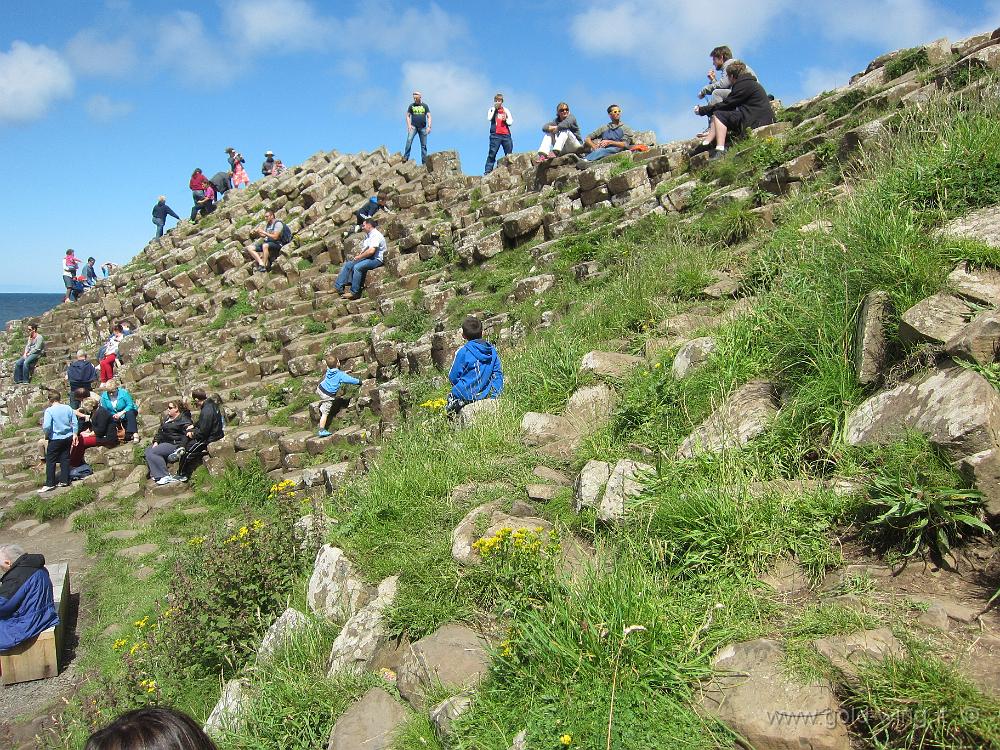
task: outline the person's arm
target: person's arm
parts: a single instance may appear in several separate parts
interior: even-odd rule
[[[165,206],[167,215],[172,216],[176,220],[180,221],[180,217],[168,206]]]
[[[627,148],[634,143],[634,131],[629,126],[622,124],[622,128],[624,140],[620,142],[620,148]]]
[[[427,133],[431,133],[432,123],[432,116],[429,109],[427,109],[426,112],[427,124],[426,129]]]
[[[283,223],[279,221],[275,221],[275,230],[269,233],[265,228],[264,235],[273,241],[277,241],[280,239],[281,233],[284,227]]]
[[[405,119],[407,126],[409,132],[414,130],[412,123],[411,116],[411,107],[408,107],[405,113]]]
[[[496,111],[496,107],[490,107],[487,118],[488,122],[492,122],[494,116]]]
[[[352,385],[360,385],[361,381],[359,379],[352,376],[344,372],[343,377],[343,382]]]
[[[505,108],[505,122],[509,128],[513,123],[513,117],[511,111],[507,108]]]
[[[43,420],[42,427],[44,435],[47,439],[51,439],[52,427],[52,419],[51,414],[47,408],[43,416]]]
[[[378,246],[371,244],[370,240],[366,238],[362,245],[361,249],[355,257],[355,260],[361,260],[373,257]]]
[[[542,128],[543,133],[554,133],[560,129],[560,122],[557,120],[552,120],[543,125]]]
[[[596,149],[598,147],[596,144],[595,139],[599,138],[605,132],[605,128],[603,126],[591,132],[585,139],[585,144],[592,149]]]
[[[456,353],[448,375],[449,381],[452,385],[456,384],[460,378],[464,370],[464,362],[461,362],[462,358],[461,356],[464,349],[463,345]]]
[[[0,620],[6,619],[12,616],[21,606],[28,594],[30,588],[28,584],[31,578],[30,576],[14,594],[10,599],[4,600],[0,599]]]

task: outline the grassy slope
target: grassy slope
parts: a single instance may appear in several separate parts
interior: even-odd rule
[[[830,540],[831,526],[853,512],[850,502],[825,494],[779,498],[716,490],[771,478],[889,473],[916,466],[952,484],[960,480],[919,438],[882,449],[848,449],[838,440],[845,416],[863,396],[850,366],[850,334],[861,299],[872,288],[886,289],[900,311],[940,288],[955,259],[1000,265],[996,252],[978,244],[934,237],[930,231],[948,217],[1000,200],[1000,114],[995,103],[957,111],[950,103],[906,120],[893,148],[852,169],[854,195],[841,205],[812,190],[783,204],[775,232],[755,232],[744,206],[731,207],[688,224],[657,216],[619,235],[603,227],[562,242],[554,269],[561,281],[538,308],[522,304],[515,312],[530,322],[541,308],[562,313],[554,328],[534,333],[503,357],[508,384],[499,417],[476,429],[456,434],[420,409],[386,442],[380,461],[366,477],[344,486],[331,502],[339,523],[330,541],[343,547],[372,581],[401,572],[403,589],[391,617],[395,628],[415,638],[454,618],[499,628],[507,635],[491,678],[458,724],[455,748],[507,748],[514,733],[526,727],[530,747],[558,747],[560,735],[570,734],[574,748],[605,748],[610,727],[612,747],[729,747],[726,731],[694,711],[694,690],[718,644],[778,632],[790,639],[789,669],[802,676],[824,671],[803,646],[809,639],[875,623],[834,608],[788,612],[759,587],[755,578],[780,556],[794,551],[814,576],[841,562]],[[450,531],[469,508],[488,499],[520,497],[538,459],[519,442],[518,425],[525,410],[558,411],[581,381],[576,371],[583,353],[612,344],[637,353],[661,320],[691,307],[707,268],[745,267],[758,299],[753,313],[718,330],[718,348],[707,366],[679,384],[667,375],[672,353],[618,385],[620,404],[613,422],[584,445],[571,468],[590,458],[638,457],[636,445],[658,454],[660,474],[630,525],[605,529],[590,514],[572,514],[568,492],[542,509],[546,516],[595,542],[602,562],[597,571],[572,585],[547,577],[531,600],[499,598],[483,575],[460,570],[450,558]],[[280,669],[250,673],[257,721],[222,747],[320,747],[342,707],[371,681],[324,678],[320,664],[331,634],[319,628],[285,655]],[[774,378],[785,394],[785,407],[774,429],[746,449],[717,458],[677,463],[669,460],[677,444],[731,389],[753,377]],[[959,684],[930,651],[920,656],[934,669],[891,666],[871,674],[854,699],[859,706],[876,708],[910,698],[919,709],[956,711],[945,692]],[[937,747],[958,747],[970,737],[998,743],[1000,730],[986,712],[960,719]],[[489,267],[470,276],[498,300],[527,259],[501,256],[496,262],[504,282],[488,286]],[[437,746],[424,718],[417,718],[396,744],[406,749]],[[128,609],[126,590],[107,594],[113,615],[141,614],[157,590],[155,584]],[[599,280],[576,285],[568,269],[572,263],[595,258],[609,272]],[[216,686],[199,685],[180,703],[203,715]],[[833,222],[833,233],[802,235],[797,228],[819,217]],[[467,481],[481,485],[476,493],[457,504],[449,500],[452,488]],[[734,246],[723,243],[733,221],[746,222],[746,241]],[[415,392],[431,395],[435,386],[426,377],[414,383]],[[901,614],[887,606],[880,619],[898,627]],[[905,727],[883,740],[889,747],[905,734]],[[733,162],[731,180],[738,184],[741,174]],[[759,173],[760,159],[746,173]]]

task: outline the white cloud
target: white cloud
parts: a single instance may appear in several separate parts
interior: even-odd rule
[[[463,19],[447,12],[433,2],[426,10],[407,8],[401,12],[381,4],[370,4],[362,6],[360,13],[344,22],[337,32],[339,43],[346,48],[364,57],[366,51],[376,51],[390,57],[406,57],[417,49],[421,58],[428,59],[440,55],[452,56],[469,41],[469,29]],[[378,18],[378,24],[372,24],[372,18]]]
[[[835,90],[848,84],[851,76],[856,72],[846,69],[827,69],[815,67],[809,67],[800,72],[801,89],[800,93],[802,98],[807,98],[826,91]]]
[[[223,45],[208,35],[200,16],[190,11],[178,11],[161,21],[157,29],[155,46],[153,54],[156,62],[173,70],[188,82],[206,84],[222,84],[231,82],[240,72],[241,65],[234,55],[216,53]],[[234,44],[224,49],[236,49]]]
[[[135,42],[129,38],[103,39],[96,29],[83,29],[71,38],[66,46],[66,55],[76,72],[86,75],[111,76],[124,76],[133,72],[137,64],[137,56]]]
[[[759,42],[776,17],[790,5],[791,0],[745,0],[742,4],[721,9],[698,0],[620,0],[610,5],[600,4],[572,18],[571,33],[575,44],[584,51],[596,56],[634,59],[647,73],[664,74],[687,77],[707,69],[710,64],[708,52],[724,40],[739,57]]]
[[[85,105],[86,111],[91,118],[99,122],[109,122],[113,120],[130,114],[134,108],[131,103],[115,101],[102,94],[90,96]]]
[[[224,5],[224,24],[228,32],[228,38],[239,42],[247,52],[258,52],[268,49],[294,50],[316,48],[329,38],[333,29],[331,22],[319,16],[310,3],[303,0],[241,0]]]
[[[74,78],[69,66],[58,53],[42,45],[33,46],[22,41],[13,41],[9,52],[0,52],[0,122],[25,122],[43,117],[54,101],[71,95],[74,87]]]

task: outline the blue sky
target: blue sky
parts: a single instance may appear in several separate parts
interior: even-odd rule
[[[708,67],[707,51],[724,43],[752,65],[769,91],[788,103],[842,84],[881,52],[946,36],[956,39],[1000,26],[1000,0],[846,0],[808,4],[789,0],[743,0],[738,10],[700,0],[594,0],[547,4],[517,0],[485,2],[336,2],[316,0],[239,0],[161,3],[120,0],[2,0],[4,22],[0,32],[0,141],[4,148],[0,201],[7,229],[0,241],[0,291],[61,291],[60,260],[68,246],[82,256],[124,263],[153,236],[149,210],[161,192],[182,217],[191,208],[187,181],[194,166],[210,174],[226,167],[224,148],[230,144],[245,154],[252,179],[267,148],[290,165],[321,149],[345,152],[403,147],[403,112],[415,87],[422,91],[434,117],[430,150],[458,149],[466,173],[481,174],[489,131],[484,117],[496,90],[503,91],[513,114],[515,149],[534,150],[557,101],[566,99],[586,130],[600,125],[609,102],[622,104],[625,121],[637,129],[655,129],[662,140],[691,135],[701,124],[690,112]]]

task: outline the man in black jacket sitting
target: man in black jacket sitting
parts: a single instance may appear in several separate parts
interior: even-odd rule
[[[93,384],[98,379],[98,374],[94,365],[88,360],[86,351],[81,349],[77,351],[75,360],[67,366],[66,376],[69,386],[70,396],[69,405],[74,410],[79,408],[81,400],[77,396],[78,389],[84,389],[83,397],[86,398],[91,392]]]
[[[736,133],[774,123],[775,119],[771,102],[765,90],[742,61],[733,61],[728,67],[727,72],[732,86],[729,94],[721,103],[695,107],[694,110],[697,115],[711,116],[711,125],[701,146],[708,147],[714,140],[716,148],[710,158],[714,160],[724,156],[727,135],[730,131]]]

